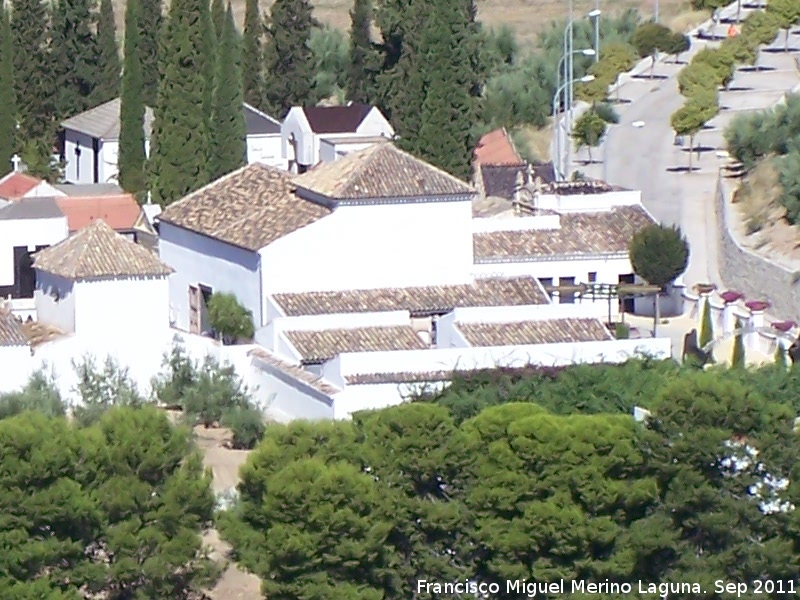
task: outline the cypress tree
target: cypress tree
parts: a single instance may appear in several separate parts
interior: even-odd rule
[[[267,105],[277,118],[282,118],[291,107],[297,105],[314,105],[318,99],[313,88],[315,69],[314,57],[309,45],[312,29],[318,25],[312,14],[312,7],[309,0],[276,0],[271,9],[266,52],[266,74],[265,96]]]
[[[393,116],[399,133],[401,147],[445,170],[464,179],[469,178],[472,149],[475,141],[474,130],[477,114],[477,95],[480,89],[478,71],[478,33],[472,0],[439,0],[431,4],[421,31],[411,39],[402,66],[407,74],[403,92],[395,100]]]
[[[54,105],[55,83],[52,66],[47,52],[49,17],[45,3],[41,0],[12,0],[11,25],[13,44],[13,61],[16,97],[20,120],[19,139],[30,140],[35,138],[52,142],[51,137],[54,133]]]
[[[145,107],[143,98],[142,75],[142,62],[140,56],[139,44],[141,37],[141,9],[140,0],[128,0],[125,17],[125,30],[124,53],[125,66],[123,71],[120,115],[120,131],[118,160],[120,185],[129,193],[140,194],[145,188],[144,170],[145,164],[145,144],[144,127]]]
[[[355,0],[353,8],[350,12],[351,20],[350,45],[350,65],[348,76],[347,94],[349,100],[362,103],[374,103],[377,99],[376,78],[380,71],[382,59],[372,40],[371,33],[373,10],[372,0]]]
[[[160,81],[161,37],[164,18],[162,14],[162,0],[141,0],[141,35],[139,47],[142,65],[143,88],[145,105],[153,108],[156,104]]]
[[[262,42],[263,26],[258,4],[258,0],[246,0],[242,48],[242,71],[244,98],[247,103],[262,110],[266,110],[264,95],[264,74],[263,69],[264,51]]]
[[[8,13],[4,9],[2,1],[0,4],[0,177],[12,169],[11,160],[16,150],[16,108],[13,71],[13,47]]]
[[[154,200],[164,207],[192,191],[208,183],[209,118],[197,107],[203,107],[207,98],[206,66],[209,57],[202,55],[206,51],[209,5],[207,0],[173,0],[165,25],[163,71],[155,112],[151,153],[151,190]]]
[[[214,27],[214,32],[217,40],[222,40],[226,17],[224,3],[223,5],[223,0],[212,0],[211,11],[212,20]]]
[[[201,25],[203,29],[203,50],[201,54],[203,74],[205,79],[205,92],[203,104],[203,112],[207,121],[207,127],[210,127],[212,110],[213,110],[213,93],[215,81],[216,66],[217,44],[218,40],[214,32],[214,26],[209,5],[207,5],[205,10],[201,15]]]
[[[230,3],[227,10],[223,33],[218,51],[216,70],[216,78],[211,133],[211,180],[216,179],[246,164],[246,133],[243,106],[242,84],[239,66],[239,43],[232,11]]]
[[[56,117],[67,118],[90,108],[91,98],[99,79],[99,51],[97,37],[92,27],[93,23],[90,0],[59,0],[53,9],[52,48],[50,55],[57,85],[57,92],[55,100]]]
[[[120,96],[120,58],[116,38],[116,29],[114,12],[111,0],[101,0],[97,28],[98,52],[98,78],[92,99],[92,104],[96,106]]]

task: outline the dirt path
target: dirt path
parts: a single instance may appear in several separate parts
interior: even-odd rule
[[[224,445],[231,435],[226,429],[208,429],[195,427],[196,441],[204,456],[203,463],[213,471],[213,487],[215,494],[235,487],[238,482],[238,470],[247,458],[249,451],[231,450]],[[215,561],[228,563],[228,567],[209,594],[212,600],[261,600],[260,585],[259,578],[242,570],[228,558],[231,546],[221,538],[215,529],[211,529],[203,536],[203,544],[212,548],[212,557]]]

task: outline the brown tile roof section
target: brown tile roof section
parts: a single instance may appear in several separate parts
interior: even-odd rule
[[[144,276],[167,276],[175,271],[160,261],[152,252],[117,233],[102,220],[98,219],[69,238],[34,255],[34,268],[73,280]]]
[[[296,196],[293,192],[293,185],[287,174],[262,164],[254,163],[236,171],[204,187],[167,207],[159,216],[161,220],[248,250],[257,251],[283,236],[308,225],[330,214],[330,210]]]
[[[504,128],[500,128],[483,135],[478,142],[474,151],[474,160],[479,165],[520,165],[525,163],[517,152],[507,132]]]
[[[497,259],[532,256],[544,256],[613,254],[627,252],[628,244],[635,233],[654,222],[652,218],[644,209],[638,206],[612,208],[610,211],[587,213],[565,213],[560,216],[561,229],[542,230],[502,231],[487,233],[476,233],[473,237],[474,256],[476,260],[493,258]]]
[[[320,331],[288,331],[283,333],[301,355],[304,362],[315,363],[327,361],[342,353],[353,352],[372,352],[425,349],[429,348],[410,326],[384,326],[347,329],[335,329]]]
[[[27,339],[23,331],[22,325],[12,314],[0,309],[0,346],[23,346],[28,344]]]
[[[351,153],[334,162],[323,162],[293,180],[298,186],[332,199],[345,200],[366,200],[380,198],[430,197],[473,194],[474,190],[471,186],[446,172],[399,149],[391,142],[371,146],[363,150]]]
[[[305,107],[303,111],[313,132],[320,134],[345,133],[355,133],[360,125],[372,109],[369,105],[354,103],[348,106],[327,106]]]
[[[18,200],[33,189],[43,181],[43,180],[21,172],[12,172],[3,177],[0,181],[0,198],[8,200]]]
[[[345,376],[346,384],[354,385],[387,384],[431,383],[445,381],[449,381],[457,374],[466,374],[472,371],[443,371],[418,372],[376,373],[369,373]]]
[[[274,299],[288,316],[292,316],[406,310],[413,314],[443,314],[459,307],[510,306],[546,304],[550,301],[538,282],[530,277],[501,279],[482,279],[469,284],[429,287],[393,288],[285,294],[274,295]]]
[[[102,196],[80,197],[62,197],[56,198],[56,203],[67,218],[70,232],[75,232],[85,227],[97,219],[101,219],[115,231],[127,231],[132,230],[141,213],[141,208],[131,194],[116,194]]]
[[[300,381],[325,394],[330,395],[341,391],[318,376],[311,373],[300,366],[289,363],[279,358],[263,349],[257,348],[248,352],[248,355],[256,358],[279,370],[288,376]]]
[[[456,326],[470,345],[483,347],[490,346],[507,346],[602,341],[613,339],[609,332],[598,319],[586,318],[566,318],[507,323],[457,323]]]

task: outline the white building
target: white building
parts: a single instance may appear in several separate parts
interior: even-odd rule
[[[19,369],[18,366],[30,362],[31,353],[20,322],[0,305],[0,366],[0,393],[10,391],[24,386],[27,380],[28,374],[27,369]]]
[[[19,171],[12,171],[0,178],[0,206],[25,198],[32,197],[56,197],[65,195],[62,191],[35,176]]]
[[[102,339],[114,336],[125,339],[131,336],[163,340],[169,328],[169,306],[167,277],[172,273],[172,269],[160,262],[153,253],[119,235],[101,220],[96,220],[73,236],[35,255],[36,287],[34,297],[39,321],[56,326],[64,332],[80,334],[83,339]]]
[[[66,163],[64,178],[66,182],[74,184],[109,183],[116,182],[118,171],[117,167],[120,129],[120,99],[117,98],[72,117],[62,122],[62,158]],[[281,156],[281,131],[279,122],[245,103],[243,107],[247,137],[247,157],[250,162],[260,161],[284,168],[288,166]],[[154,119],[153,111],[148,106],[144,116],[145,151],[149,156],[149,142]]]
[[[291,107],[282,125],[282,135],[283,155],[288,161],[290,170],[295,173],[302,172],[322,161],[334,161],[352,152],[362,150],[374,144],[394,138],[394,130],[389,122],[377,108],[365,104],[352,103],[346,106]]]

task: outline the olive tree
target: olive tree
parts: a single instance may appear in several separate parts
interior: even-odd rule
[[[694,150],[694,138],[706,123],[718,113],[719,109],[715,93],[698,93],[687,100],[685,104],[671,115],[671,125],[676,134],[680,136],[688,135],[690,140],[688,173],[692,172],[692,157]]]
[[[641,58],[651,58],[651,63],[650,76],[652,79],[657,53],[660,51],[667,51],[671,48],[670,43],[673,34],[669,28],[663,25],[651,21],[642,24],[636,30],[633,35],[632,44]]]
[[[666,226],[658,224],[652,224],[638,231],[633,237],[629,245],[629,255],[632,266],[635,273],[650,284],[662,288],[671,283],[687,269],[689,257],[689,247],[686,239],[679,228]],[[658,322],[660,318],[660,307],[657,293],[654,303],[654,335],[656,335]]]
[[[592,164],[592,158],[591,149],[598,146],[602,140],[607,130],[607,122],[594,110],[587,110],[576,120],[572,135],[579,147],[586,147],[589,155],[589,164]]]

